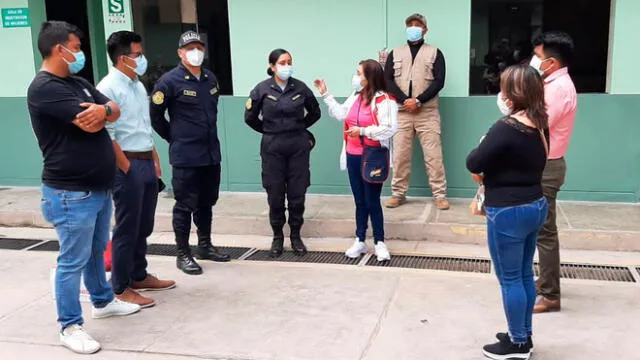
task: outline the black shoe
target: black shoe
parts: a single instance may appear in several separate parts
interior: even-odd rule
[[[303,256],[307,254],[307,249],[301,238],[297,236],[292,236],[291,239],[291,243],[292,249],[295,255],[299,256]]]
[[[496,360],[514,360],[518,359],[527,360],[529,359],[531,355],[530,346],[527,344],[513,344],[509,338],[509,342],[500,342],[493,344],[483,346],[483,352],[485,357]]]
[[[505,333],[498,333],[496,334],[496,338],[501,342],[505,343],[509,343],[511,341],[510,337],[508,333],[504,332]],[[527,345],[530,347],[530,351],[533,352],[534,348],[534,347],[531,336],[528,337]]]
[[[283,251],[284,237],[280,237],[278,236],[279,237],[274,237],[272,242],[270,251],[269,255],[271,258],[275,258],[280,257],[283,253]]]
[[[229,262],[231,259],[230,255],[221,253],[217,248],[208,243],[204,246],[199,245],[196,251],[196,258],[200,260],[210,260],[216,262]]]
[[[183,251],[179,250],[176,263],[178,269],[182,270],[185,273],[191,275],[199,275],[203,273],[203,271],[199,264],[194,260],[189,251]]]

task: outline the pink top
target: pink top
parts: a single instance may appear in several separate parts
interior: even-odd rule
[[[544,80],[545,90],[545,100],[549,117],[550,143],[549,159],[558,159],[564,157],[570,141],[573,129],[577,105],[577,93],[574,85],[566,67],[558,70],[550,75]]]
[[[362,100],[362,96],[359,96],[353,104],[345,120],[345,128],[357,126],[364,128],[375,124],[374,118],[370,104],[366,106]],[[347,139],[346,153],[352,155],[363,155],[363,147],[360,137],[349,137]],[[372,140],[366,137],[363,137],[366,145],[371,146],[381,146],[378,142]]]

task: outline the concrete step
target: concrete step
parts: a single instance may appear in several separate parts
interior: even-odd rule
[[[617,204],[560,202],[558,206],[558,222],[562,248],[571,249],[621,251],[640,251],[640,206],[633,204]],[[436,210],[431,200],[426,198],[410,198],[407,204],[396,209],[385,209],[385,230],[387,239],[483,245],[486,241],[485,218],[470,214],[467,199],[451,199],[451,210],[443,211]],[[239,235],[257,235],[268,236],[271,232],[268,220],[268,208],[265,194],[247,193],[223,193],[215,209],[214,232],[218,234]],[[303,233],[304,237],[321,238],[350,238],[354,236],[354,209],[353,200],[350,196],[308,195]],[[21,227],[52,227],[43,219],[39,208],[40,196],[38,188],[12,188],[0,192],[0,226]],[[155,232],[171,232],[171,211],[174,201],[169,195],[163,195],[158,201]]]

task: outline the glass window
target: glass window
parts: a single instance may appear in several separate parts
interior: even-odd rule
[[[609,28],[611,0],[590,0],[587,5],[582,0],[472,0],[470,68],[470,95],[496,94],[499,90],[499,76],[506,67],[518,63],[528,63],[533,51],[532,40],[543,31],[557,30],[566,32],[573,38],[575,45],[575,53],[569,68],[578,92],[605,93],[609,42]]]

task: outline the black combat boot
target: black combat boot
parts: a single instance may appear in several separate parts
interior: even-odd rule
[[[291,229],[291,233],[290,237],[292,249],[295,255],[299,256],[303,256],[307,254],[307,249],[301,238],[300,231],[300,229]]]
[[[177,258],[176,262],[177,268],[181,270],[185,273],[191,275],[199,275],[203,273],[202,269],[199,265],[193,258],[189,247],[188,240],[181,241],[176,239],[177,245]]]
[[[217,248],[212,245],[211,240],[209,236],[202,236],[198,233],[198,248],[196,252],[196,258],[200,260],[209,260],[217,262],[227,262],[231,259],[229,255],[221,253]]]
[[[274,233],[270,251],[270,254],[269,254],[271,258],[276,258],[280,257],[283,253],[284,249],[283,250],[284,242],[284,235],[281,227],[279,228],[274,227],[273,230]]]

